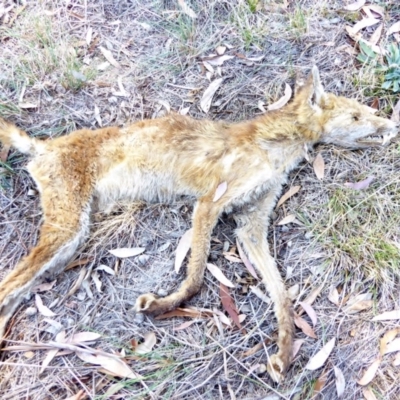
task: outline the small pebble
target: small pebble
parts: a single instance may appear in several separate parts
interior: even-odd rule
[[[164,289],[160,289],[157,291],[157,295],[161,297],[164,297],[168,295],[168,292]]]
[[[25,315],[29,316],[33,316],[37,314],[37,310],[36,307],[28,307],[25,311]]]
[[[144,314],[142,313],[136,313],[136,314],[133,320],[137,325],[141,325],[144,321]]]
[[[150,259],[150,255],[146,254],[141,254],[143,255],[139,255],[136,259],[139,265],[145,265],[148,261]]]

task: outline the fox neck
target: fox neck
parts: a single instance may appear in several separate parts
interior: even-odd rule
[[[308,151],[320,140],[323,128],[316,117],[316,113],[312,109],[306,113],[304,112],[308,110],[300,110],[300,115],[297,108],[292,110],[290,106],[280,111],[275,111],[266,114],[253,121],[255,132],[255,136],[258,146],[267,152],[270,160],[277,170],[283,173],[287,173],[297,166],[304,158],[308,159]]]
[[[300,108],[301,109],[288,106],[281,110],[270,112],[265,114],[254,121],[254,125],[256,136],[258,140],[268,142],[269,146],[276,144],[288,146],[312,146],[320,140],[323,130],[315,111],[309,106]]]

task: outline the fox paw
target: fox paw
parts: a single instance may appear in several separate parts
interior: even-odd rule
[[[135,306],[136,312],[141,313],[152,313],[156,311],[157,309],[157,304],[158,298],[154,294],[148,293],[138,297],[136,301],[136,305]]]
[[[285,363],[282,360],[277,354],[274,354],[269,358],[267,366],[267,371],[270,376],[274,382],[279,383],[283,380],[286,369]]]

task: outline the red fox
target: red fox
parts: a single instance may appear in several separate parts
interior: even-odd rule
[[[266,235],[269,217],[289,173],[305,157],[307,150],[317,143],[331,143],[353,149],[384,145],[397,134],[396,123],[373,115],[370,108],[352,100],[325,92],[320,81],[318,69],[313,67],[312,72],[291,103],[279,110],[269,112],[253,120],[236,123],[194,119],[188,116],[173,114],[157,119],[140,121],[122,128],[112,127],[95,130],[83,129],[53,140],[43,141],[31,137],[14,125],[0,118],[0,141],[32,157],[27,167],[40,193],[43,212],[43,222],[38,243],[30,252],[0,284],[0,337],[4,336],[7,321],[35,282],[45,271],[61,271],[88,234],[91,211],[96,207],[103,208],[119,199],[140,200],[151,202],[172,202],[177,195],[185,195],[196,199],[193,215],[193,234],[186,278],[178,290],[162,299],[150,293],[139,296],[136,302],[136,312],[159,314],[173,309],[197,293],[201,288],[210,245],[212,231],[222,213],[233,213],[237,224],[236,234],[249,259],[260,273],[274,303],[279,331],[277,342],[278,352],[270,357],[268,365],[269,374],[276,382],[282,378],[290,363],[294,331],[292,306],[274,259],[270,254]],[[215,189],[223,182],[227,184],[227,191],[214,202]]]

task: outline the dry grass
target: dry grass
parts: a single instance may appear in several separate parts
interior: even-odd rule
[[[326,178],[320,183],[307,163],[292,174],[288,185],[302,185],[301,192],[276,212],[270,232],[270,243],[288,287],[300,285],[295,305],[321,284],[323,288],[313,306],[318,316],[315,341],[297,330],[297,337],[306,339],[283,384],[275,387],[266,375],[257,375],[252,367],[267,360],[265,352],[273,353],[276,325],[271,308],[239,284],[232,293],[239,309],[246,314],[246,336],[233,329],[220,330],[203,319],[184,330],[173,331],[184,319],[138,320],[131,310],[139,293],[175,290],[182,278],[173,272],[174,252],[180,236],[189,228],[191,205],[183,202],[170,206],[121,205],[110,214],[96,216],[91,238],[78,257],[93,259],[83,268],[92,269],[103,263],[114,268],[116,261],[106,250],[118,247],[145,246],[145,257],[122,260],[114,277],[101,272],[102,293],[98,293],[90,280],[93,298],[82,288],[69,298],[65,297],[80,274],[77,267],[58,277],[55,287],[41,296],[57,315],[54,319],[70,333],[89,329],[103,335],[95,346],[108,352],[129,351],[131,338],[141,339],[147,331],[155,331],[158,345],[148,357],[130,365],[145,378],[144,385],[129,379],[114,387],[119,380],[105,375],[72,354],[56,358],[42,374],[38,375],[45,353],[37,350],[31,359],[20,353],[3,352],[0,383],[1,398],[64,399],[83,389],[85,398],[174,399],[218,398],[259,399],[275,394],[283,398],[306,399],[313,397],[314,383],[323,371],[305,371],[306,362],[333,336],[338,340],[325,368],[329,376],[320,398],[336,399],[333,365],[340,367],[347,381],[345,398],[362,398],[361,388],[356,382],[378,353],[379,337],[398,322],[377,323],[370,320],[376,313],[399,308],[400,220],[400,142],[382,150],[352,152],[326,146],[318,148],[326,163]],[[208,116],[215,119],[240,120],[258,115],[257,101],[274,102],[282,93],[282,82],[293,83],[294,74],[317,63],[327,90],[370,103],[378,93],[382,114],[391,111],[395,97],[378,89],[374,74],[356,64],[353,56],[336,49],[350,41],[344,30],[345,23],[357,20],[358,13],[343,12],[341,1],[292,1],[287,12],[272,7],[270,2],[205,0],[192,2],[197,21],[181,13],[175,1],[106,1],[65,3],[57,0],[28,5],[9,27],[5,22],[1,28],[0,115],[13,120],[36,136],[53,137],[82,126],[98,127],[97,106],[103,125],[123,124],[130,120],[152,117],[165,111],[158,101],[167,101],[175,111],[191,105],[189,115],[203,117],[198,103],[209,82],[200,69],[199,57],[212,53],[217,45],[228,44],[228,54],[265,55],[263,60],[250,63],[238,56],[221,67],[224,80]],[[0,279],[35,242],[40,219],[39,197],[27,195],[34,185],[23,168],[27,159],[12,151],[0,174]],[[35,304],[31,298],[15,314],[9,336],[10,343],[54,340],[54,331],[41,315],[28,317],[24,311]],[[221,256],[223,243],[234,244],[233,221],[224,217],[215,229],[210,258],[233,282],[240,276],[255,285],[242,265],[231,264]],[[370,388],[379,399],[400,398],[397,367],[391,366],[393,356],[386,355]],[[339,288],[341,301],[357,293],[372,293],[373,308],[350,316],[327,299],[333,287]],[[207,274],[202,292],[189,303],[198,307],[222,309],[216,279]],[[343,186],[345,181],[357,181],[374,174],[375,180],[366,191],[353,191]],[[121,68],[105,67],[99,45],[111,51]],[[276,221],[293,212],[304,225],[277,226]],[[241,353],[267,338],[265,349],[245,358]],[[386,3],[388,25],[399,8],[394,1]],[[129,95],[119,97],[118,76]],[[93,29],[90,45],[86,44],[89,29]],[[20,6],[16,4],[10,15],[15,15]],[[36,108],[22,108],[29,102]],[[111,395],[110,388],[120,389]]]

